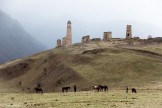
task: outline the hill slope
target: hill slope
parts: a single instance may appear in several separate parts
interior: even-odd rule
[[[0,66],[0,76],[1,82],[4,82],[0,86],[1,89],[3,87],[2,91],[21,91],[23,90],[27,92],[33,92],[33,88],[39,85],[43,88],[45,92],[60,91],[62,86],[71,86],[71,87],[75,84],[77,85],[79,90],[92,90],[92,85],[97,85],[99,84],[104,85],[108,85],[111,89],[116,88],[121,88],[119,89],[125,88],[126,84],[130,87],[147,88],[153,89],[154,88],[161,88],[161,84],[162,80],[161,78],[162,74],[161,69],[162,71],[162,55],[154,52],[148,51],[144,48],[130,48],[132,49],[126,48],[117,48],[115,47],[99,48],[98,44],[96,44],[92,48],[92,44],[85,44],[78,47],[64,48],[54,49],[43,52],[24,59],[17,60]]]
[[[13,19],[9,16],[0,10],[0,47],[0,63],[4,63],[4,62],[18,58],[24,57],[39,52],[46,49],[45,48],[45,47],[31,36],[31,35],[28,34],[17,21]]]

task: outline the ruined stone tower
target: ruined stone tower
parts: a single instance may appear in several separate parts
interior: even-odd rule
[[[132,37],[132,29],[131,25],[127,25],[126,32],[126,39],[131,39]]]
[[[62,46],[66,46],[66,37],[63,37],[62,40]]]
[[[103,37],[103,41],[111,41],[112,37],[112,32],[104,32]]]
[[[57,47],[61,47],[61,39],[58,39],[57,42]]]
[[[83,36],[82,39],[82,43],[89,43],[90,39],[90,36],[88,34],[87,36]]]
[[[71,21],[69,20],[67,24],[67,28],[66,39],[66,45],[71,45],[72,43],[72,32]]]

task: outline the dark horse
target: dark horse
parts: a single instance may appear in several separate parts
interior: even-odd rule
[[[108,86],[105,86],[99,85],[100,87],[100,91],[108,91]]]
[[[62,92],[66,91],[67,93],[70,88],[71,87],[62,87]]]
[[[99,92],[100,88],[100,86],[93,86],[93,89]]]
[[[36,92],[37,93],[42,93],[43,95],[43,89],[39,87],[37,87],[34,89]]]
[[[137,93],[136,89],[134,88],[132,88],[132,93]]]

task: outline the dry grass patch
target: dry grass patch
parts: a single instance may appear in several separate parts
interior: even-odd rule
[[[160,91],[152,90],[138,91],[138,93],[136,94],[128,93],[127,95],[124,90],[111,90],[113,91],[104,92],[100,92],[98,93],[93,91],[87,92],[83,92],[71,93],[73,92],[67,93],[48,93],[41,95],[43,94],[33,94],[13,93],[1,93],[0,98],[0,107],[3,108],[16,108],[21,107],[26,108],[24,107],[31,108],[86,108],[134,108],[161,108],[162,104],[161,102],[162,100],[162,92]]]

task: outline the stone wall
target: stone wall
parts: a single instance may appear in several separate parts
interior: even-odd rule
[[[101,42],[101,38],[93,38],[89,41],[96,42]]]
[[[103,37],[103,41],[107,42],[105,41],[111,41],[112,37],[112,32],[104,32]]]
[[[58,39],[57,42],[57,47],[61,47],[61,39]]]
[[[82,39],[82,43],[88,43],[89,42],[90,36],[88,34],[87,36],[83,36]]]
[[[62,46],[66,46],[66,37],[63,37],[62,40]]]

